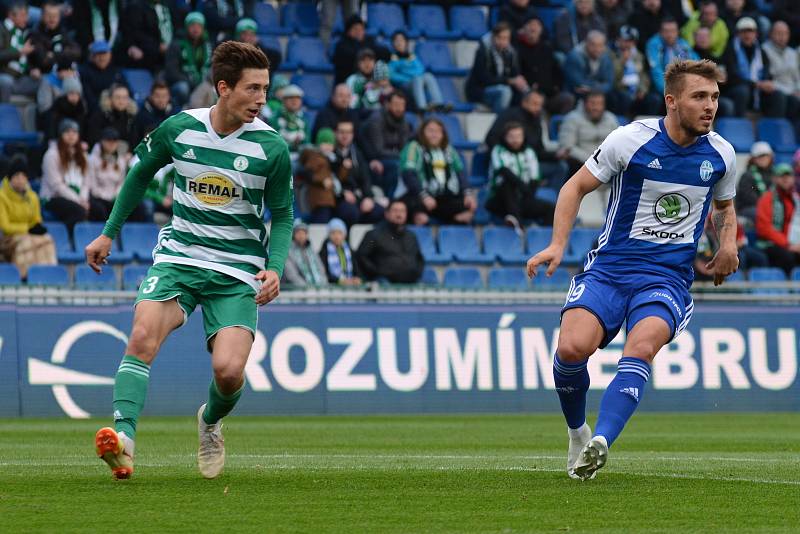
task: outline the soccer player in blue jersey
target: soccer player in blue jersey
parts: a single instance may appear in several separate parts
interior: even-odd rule
[[[554,363],[555,386],[568,427],[569,441],[567,471],[571,478],[590,479],[606,463],[609,450],[642,399],[653,359],[659,350],[685,329],[692,315],[693,303],[689,290],[694,277],[692,266],[706,216],[713,203],[712,219],[720,240],[719,250],[707,266],[713,270],[715,286],[737,270],[736,219],[733,203],[735,192],[735,151],[729,143],[710,130],[718,107],[720,71],[711,61],[676,60],[665,71],[666,117],[635,121],[612,132],[576,174],[562,187],[557,203],[551,244],[527,261],[528,275],[534,277],[539,266],[547,264],[546,275],[551,275],[560,263],[582,198],[606,182],[612,189],[605,223],[596,248],[588,254],[583,272],[573,278],[561,315],[561,328]],[[627,336],[616,375],[603,395],[594,435],[585,420],[585,400],[590,381],[587,366],[588,358],[599,348],[603,348],[617,335],[624,322]]]

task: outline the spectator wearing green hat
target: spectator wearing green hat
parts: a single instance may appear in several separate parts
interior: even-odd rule
[[[352,107],[361,110],[361,119],[365,118],[373,111],[381,108],[381,98],[393,91],[389,78],[389,67],[384,61],[375,61],[375,53],[370,49],[364,49],[359,52],[357,60],[357,72],[348,77],[346,83],[351,90],[353,101]]]
[[[792,269],[800,265],[800,196],[795,189],[794,176],[791,165],[783,163],[775,166],[773,170],[772,181],[772,187],[759,198],[756,211],[756,220],[755,225],[758,238],[758,246],[766,252],[771,266],[782,268],[788,276]]]
[[[271,82],[269,90],[268,99],[266,105],[262,108],[261,119],[270,124],[280,114],[283,108],[282,100],[283,90],[290,85],[289,79],[285,76],[280,74],[275,74],[271,76]]]
[[[177,108],[181,108],[188,101],[190,93],[205,80],[210,70],[212,50],[212,45],[205,27],[205,18],[202,13],[195,11],[187,15],[184,22],[186,33],[185,37],[173,39],[166,56],[165,77],[171,88],[171,92]]]
[[[235,40],[253,45],[261,49],[268,58],[270,65],[270,72],[274,72],[278,70],[282,59],[281,51],[277,49],[268,46],[262,43],[258,35],[258,24],[253,18],[243,18],[237,22],[235,29]]]

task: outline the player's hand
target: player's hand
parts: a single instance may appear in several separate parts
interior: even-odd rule
[[[529,259],[527,263],[527,273],[530,278],[537,276],[537,269],[540,265],[547,264],[546,276],[550,277],[561,263],[564,251],[562,246],[560,247],[552,244]]]
[[[718,286],[722,284],[725,278],[738,270],[739,262],[737,249],[728,250],[720,248],[710,262],[706,264],[706,268],[714,274],[714,285]]]
[[[110,254],[113,242],[110,238],[104,235],[100,235],[85,248],[86,262],[97,274],[101,273],[103,265],[107,264],[107,258]]]
[[[260,271],[255,277],[256,280],[262,281],[261,289],[256,296],[256,301],[257,305],[265,305],[277,298],[280,290],[280,281],[277,273],[273,271]]]

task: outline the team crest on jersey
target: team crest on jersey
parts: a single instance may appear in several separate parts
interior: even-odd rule
[[[220,207],[225,206],[237,199],[242,199],[242,190],[229,178],[217,172],[205,172],[193,178],[187,179],[187,193],[192,194],[200,203],[210,206]]]
[[[680,223],[689,215],[691,206],[687,197],[680,193],[675,192],[665,194],[659,197],[654,205],[654,215],[659,222],[666,225],[674,225]]]
[[[248,168],[249,164],[248,159],[243,156],[239,156],[234,159],[233,164],[234,168],[238,171],[244,171]]]
[[[712,163],[708,160],[704,160],[700,166],[700,176],[702,181],[706,182],[710,180],[714,171]]]

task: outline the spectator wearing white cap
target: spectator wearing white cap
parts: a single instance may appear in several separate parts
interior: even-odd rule
[[[772,169],[774,154],[770,144],[764,141],[758,141],[752,145],[746,171],[741,177],[737,187],[735,202],[737,215],[748,220],[751,225],[755,222],[756,206],[760,197],[771,187]]]
[[[271,121],[271,126],[276,129],[288,145],[293,161],[297,158],[299,148],[305,143],[310,143],[310,125],[303,108],[303,102],[304,92],[298,85],[290,84],[284,88],[281,95],[282,101],[282,109]]]
[[[784,117],[787,109],[787,98],[785,94],[779,91],[772,77],[769,57],[764,51],[758,39],[758,27],[756,21],[749,17],[743,17],[736,24],[737,33],[732,42],[737,67],[735,76],[744,83],[739,83],[731,89],[731,96],[734,101],[737,115],[741,116],[747,111],[761,111],[766,117]]]
[[[345,224],[341,219],[333,218],[328,222],[328,237],[323,244],[320,253],[320,258],[327,272],[328,281],[332,284],[348,286],[358,286],[362,284],[358,263],[347,240],[347,229]]]

